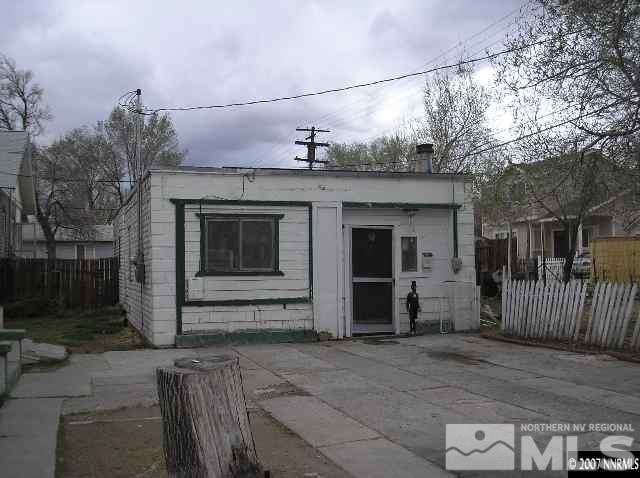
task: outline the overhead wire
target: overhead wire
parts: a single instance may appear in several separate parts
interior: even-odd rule
[[[161,112],[194,111],[199,110],[222,109],[279,102],[311,97],[347,91],[393,82],[407,78],[422,76],[431,73],[448,69],[460,67],[496,58],[503,55],[519,51],[544,44],[555,40],[581,32],[584,30],[579,30],[561,34],[551,39],[546,39],[518,46],[505,49],[479,57],[470,58],[454,63],[431,68],[415,72],[398,75],[391,77],[339,87],[272,98],[217,104],[197,106],[175,107],[143,108],[143,113],[150,114]]]
[[[531,133],[525,134],[509,140],[495,144],[492,140],[481,144],[480,147],[486,144],[492,146],[482,149],[476,149],[470,152],[452,159],[454,161],[460,161],[470,157],[485,153],[538,135],[543,133],[574,122],[603,112],[622,103],[624,100],[618,100],[588,113],[584,113],[566,120],[539,129]],[[352,167],[375,166],[379,167],[394,164],[405,164],[416,161],[416,159],[409,159],[411,160],[371,162],[348,162],[341,165],[341,171],[345,167]],[[563,108],[568,109],[569,107]]]
[[[479,36],[489,31],[509,18],[524,11],[527,7],[533,3],[533,0],[528,0],[518,7],[514,9],[481,30],[445,50],[438,55],[431,59],[425,64],[420,65],[418,68],[425,68],[433,64],[438,60],[442,59],[446,61],[450,54],[460,50],[463,46]],[[365,100],[361,97],[345,106],[341,107],[339,111],[330,112],[314,120],[313,122],[324,125],[328,122],[327,128],[331,128],[332,131],[336,131],[336,126],[345,124],[358,118],[361,118],[369,113],[369,109],[368,105],[358,109],[356,115],[351,115],[345,116],[344,112],[357,105]],[[484,44],[480,48],[473,50],[469,55],[473,55],[492,47],[503,41],[503,37],[489,44],[484,43],[489,39],[509,29],[515,24],[515,20],[486,36],[478,42]],[[276,151],[279,155],[286,149],[290,148],[291,144],[283,144],[275,146],[260,158],[255,164],[258,165],[264,163],[268,156],[273,155]],[[375,90],[367,100],[370,104],[393,86],[398,88],[398,84],[393,84],[389,83]],[[392,99],[395,100],[399,98],[403,100],[415,93],[410,91],[402,94],[393,96]],[[418,77],[412,77],[409,82],[420,78]],[[336,119],[339,120],[338,123],[330,123]],[[283,136],[282,140],[283,142],[287,139]]]

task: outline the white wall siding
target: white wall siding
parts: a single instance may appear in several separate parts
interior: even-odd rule
[[[138,249],[138,195],[134,194],[131,199],[119,212],[114,221],[114,239],[117,246],[114,252],[118,255],[120,263],[119,286],[120,302],[127,312],[127,320],[151,342],[156,343],[154,339],[154,318],[152,289],[153,281],[153,257],[151,247],[152,240],[151,227],[150,179],[148,177],[142,184],[142,231],[143,249],[145,260],[145,283],[141,284],[135,280],[135,269],[130,259],[135,257]]]
[[[356,208],[343,210],[343,224],[350,226],[394,226],[394,260],[396,315],[398,323],[397,332],[404,333],[409,330],[409,320],[405,305],[406,296],[410,289],[411,282],[415,280],[420,298],[421,310],[418,320],[438,320],[441,307],[445,315],[448,311],[447,294],[443,281],[454,281],[471,284],[475,284],[475,255],[473,214],[470,184],[466,184],[464,191],[459,186],[455,197],[462,206],[458,211],[458,255],[462,260],[463,266],[459,273],[454,274],[451,267],[451,259],[453,255],[453,215],[451,210],[443,209],[421,209],[415,212],[412,222],[407,213],[398,209],[369,209]],[[401,272],[401,261],[400,238],[404,235],[416,235],[418,239],[418,272]],[[422,269],[422,252],[433,252],[432,267],[430,272]],[[347,307],[351,307],[351,302],[347,300]]]
[[[309,216],[307,207],[261,206],[246,207],[242,206],[222,206],[205,205],[201,208],[197,205],[187,205],[185,209],[185,279],[187,283],[199,273],[201,256],[200,245],[201,237],[199,213],[236,214],[262,214],[271,215],[281,214],[285,216],[278,222],[279,230],[279,268],[283,276],[252,275],[248,276],[205,276],[201,278],[203,289],[202,300],[239,300],[262,299],[297,298],[309,296],[309,275],[308,271],[309,255]]]
[[[458,216],[459,248],[464,267],[455,280],[474,280],[473,217],[469,196],[463,192],[463,178],[379,177],[357,177],[288,175],[271,175],[257,171],[252,181],[243,181],[242,174],[234,171],[212,174],[204,172],[152,172],[150,180],[150,204],[153,212],[150,223],[150,253],[152,262],[147,271],[148,283],[152,289],[153,326],[149,332],[155,345],[173,345],[176,332],[176,252],[175,206],[170,199],[219,199],[253,201],[296,201],[317,204],[335,202],[342,213],[341,202],[346,202],[465,203]],[[199,204],[185,204],[185,288],[201,287],[202,295],[184,293],[188,301],[246,300],[309,297],[309,219],[307,206],[287,205],[207,204],[203,202],[202,213],[285,214],[280,221],[279,267],[284,276],[195,276],[200,269],[200,222],[196,213],[202,212]],[[311,303],[247,305],[216,305],[205,303],[200,306],[189,305],[181,307],[183,333],[234,331],[260,329],[310,329],[314,327],[313,307]],[[428,247],[420,243],[420,251],[434,251],[432,282],[440,282],[450,275],[450,260],[452,252],[451,209],[421,209],[417,215],[424,216],[423,235],[429,241]],[[368,225],[387,215],[394,225],[408,227],[408,216],[401,210],[353,209]],[[403,303],[412,277],[406,275],[397,282],[397,306],[402,305],[401,332],[409,329]],[[426,302],[422,310],[433,315],[428,297],[438,297],[442,292],[426,283],[421,293]],[[336,252],[335,261],[342,262],[342,253]],[[338,307],[336,322],[341,320],[342,309]],[[130,296],[134,292],[124,288]],[[127,268],[123,262],[123,275]]]
[[[265,305],[188,307],[184,307],[182,313],[184,332],[231,332],[266,329],[313,329],[313,314],[311,304],[267,304]]]

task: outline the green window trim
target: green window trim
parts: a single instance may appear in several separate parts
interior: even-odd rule
[[[240,200],[236,201],[222,200],[210,200],[169,198],[169,200],[175,207],[175,241],[176,268],[175,273],[176,295],[176,336],[183,336],[182,309],[187,306],[238,305],[277,304],[298,303],[311,303],[313,299],[313,251],[312,246],[313,242],[312,227],[313,221],[312,206],[311,202],[287,201],[252,201]],[[298,207],[303,206],[308,208],[309,246],[308,250],[309,268],[309,297],[259,299],[239,300],[187,301],[185,297],[185,205],[191,204],[259,205],[266,206]]]
[[[200,261],[199,270],[196,274],[197,277],[208,276],[284,276],[284,274],[279,268],[279,221],[284,218],[284,214],[254,214],[232,213],[195,213],[200,220]],[[273,225],[273,245],[272,243],[273,264],[272,268],[252,268],[225,271],[221,270],[209,270],[207,266],[208,222],[218,220],[239,221],[239,231],[238,235],[239,247],[239,255],[242,259],[242,222],[248,220],[271,222]]]
[[[458,213],[457,209],[453,209],[453,216],[452,220],[453,224],[453,254],[456,259],[459,255],[458,232]]]

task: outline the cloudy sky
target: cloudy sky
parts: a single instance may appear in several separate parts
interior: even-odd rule
[[[348,85],[416,71],[458,59],[461,44],[467,54],[482,54],[487,47],[500,49],[500,40],[511,29],[521,0],[270,1],[207,1],[31,0],[3,4],[0,20],[0,52],[15,59],[19,67],[31,69],[44,89],[55,119],[48,125],[42,141],[50,141],[69,129],[105,119],[122,93],[141,87],[145,104],[150,107],[183,106],[224,103],[288,95]],[[182,147],[189,149],[188,164],[217,165],[299,167],[292,157],[306,152],[295,145],[296,127],[314,125],[333,131],[322,138],[331,141],[365,140],[394,130],[404,121],[420,114],[423,78],[413,78],[383,86],[301,100],[231,109],[172,113]],[[480,66],[479,77],[490,78],[489,66]]]

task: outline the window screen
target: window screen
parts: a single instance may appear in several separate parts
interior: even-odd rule
[[[401,238],[402,260],[402,272],[417,272],[417,237],[413,236],[405,236]]]
[[[204,244],[205,253],[203,266],[206,273],[244,273],[278,272],[278,244],[277,235],[278,221],[282,216],[236,216],[218,215],[205,217],[206,233]]]

